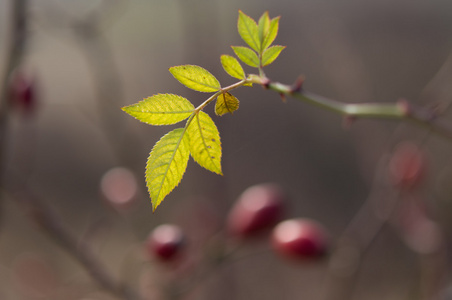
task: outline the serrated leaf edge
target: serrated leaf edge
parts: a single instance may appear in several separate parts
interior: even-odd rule
[[[231,115],[237,110],[238,110],[240,101],[234,96],[228,92],[226,92],[219,95],[218,95],[215,107],[215,114],[219,116],[222,116],[228,113],[232,114]],[[226,95],[227,95],[235,100],[237,104],[237,108],[233,110],[230,109],[228,105],[228,101],[226,101]],[[227,110],[228,111],[220,114],[218,112],[217,105],[219,104],[219,100],[221,96],[223,97],[222,103],[223,103]]]
[[[159,205],[164,201],[165,197],[177,187],[181,181],[186,170],[186,165],[178,182],[170,190],[167,194],[163,196],[161,200],[159,201],[164,183],[169,171],[171,165],[174,161],[175,156],[183,140],[186,133],[186,128],[177,128],[171,131],[166,134],[156,143],[151,151],[147,160],[146,167],[146,183],[148,190],[149,194],[152,195],[150,188],[151,188],[149,184],[150,180],[151,174],[148,170],[149,161],[154,150],[158,143],[167,136],[172,133],[176,130],[183,130],[183,131],[178,141],[176,146],[173,151],[170,161],[165,171],[161,182],[159,185],[159,191],[155,200],[151,198],[152,207],[154,212]],[[188,155],[189,157],[189,150]],[[188,158],[187,161],[188,163]]]
[[[155,126],[159,126],[170,125],[176,124],[185,120],[190,116],[190,114],[194,112],[195,108],[191,102],[187,99],[186,98],[176,94],[168,93],[160,93],[153,95],[146,98],[134,104],[122,107],[121,109],[128,114],[137,120],[143,123],[148,124]],[[183,111],[172,111],[162,112],[156,111],[158,112],[152,112],[135,109],[132,109],[141,103],[147,101],[147,99],[151,98],[155,96],[166,96],[164,95],[181,97],[189,102],[192,107],[192,109],[191,110]],[[189,114],[183,119],[179,120],[175,122],[172,122],[161,124],[146,122],[142,120],[134,115],[130,113],[130,111],[135,112],[154,114],[159,114],[163,115],[168,114]]]
[[[258,56],[255,51],[250,48],[242,46],[231,46],[234,52],[241,61],[246,64],[252,67],[258,68],[259,66],[260,61]],[[248,51],[251,55],[253,57],[248,57],[244,55],[244,57],[249,58],[249,62],[245,61],[242,57],[240,57],[240,50],[243,50]],[[254,61],[253,60],[253,59],[257,60],[256,62]],[[239,50],[239,51],[235,51],[238,50]]]
[[[207,168],[200,163],[191,152],[191,148],[190,146],[190,151],[191,155],[196,162],[202,167],[206,169],[219,175],[223,175],[221,167],[221,156],[222,152],[221,145],[221,140],[219,134],[218,129],[213,121],[208,114],[201,111],[197,114],[196,114],[193,121],[189,126],[195,124],[199,132],[205,150],[208,154],[209,159],[212,163],[216,170],[210,169]],[[218,145],[220,149],[220,156],[219,158],[220,162],[219,166],[217,165],[215,160],[213,159],[212,158],[212,154],[210,154],[209,148],[205,141],[206,139],[203,135],[203,131],[201,130],[202,126],[201,127],[199,116],[202,112],[206,117],[212,121],[212,123],[215,129],[218,133]]]
[[[188,65],[182,65],[174,66],[169,68],[170,73],[182,84],[188,88],[201,92],[215,92],[221,89],[221,87],[220,83],[216,77],[206,69],[196,65],[192,65],[186,64]],[[196,69],[200,69],[206,72],[207,73],[216,81],[217,85],[214,86],[206,84],[201,82],[195,81],[191,78],[180,74],[175,75],[172,71],[173,70],[182,67],[188,67]],[[176,76],[179,76],[189,80],[190,81],[196,84],[209,88],[209,90],[208,91],[204,90],[196,89],[187,85],[179,80]]]
[[[258,26],[255,20],[241,11],[240,9],[239,11],[238,30],[240,35],[245,42],[254,50],[259,52],[261,47],[260,44],[259,39]],[[245,29],[252,42],[253,43],[251,43],[245,39],[242,35],[240,28],[240,23],[242,20]],[[243,20],[248,19],[248,21],[252,21],[256,27],[257,31],[257,41],[255,38],[253,34],[253,30],[247,26],[247,22]]]
[[[230,55],[228,55],[224,54],[226,55],[221,55],[220,60],[223,68],[226,73],[230,75],[230,76],[241,80],[246,78],[246,75],[243,68],[238,60],[234,57]],[[240,68],[239,71],[238,71],[230,66],[230,64],[228,69],[223,62],[225,57],[233,60],[237,65]],[[229,68],[229,72],[228,70]]]

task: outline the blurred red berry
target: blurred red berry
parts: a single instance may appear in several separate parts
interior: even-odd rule
[[[10,79],[8,88],[10,104],[12,108],[20,111],[27,114],[31,113],[35,110],[36,106],[36,88],[35,79],[30,75],[22,71],[17,71],[13,73]]]
[[[283,203],[285,202],[286,196],[281,187],[275,184],[260,184],[248,188],[242,193],[232,208],[228,216],[227,225],[229,232],[237,236],[245,237],[250,236],[258,232],[271,227],[281,220],[283,213]]]
[[[138,186],[134,175],[129,169],[121,167],[117,167],[111,169],[105,173],[102,177],[100,184],[100,188],[103,196],[106,201],[111,205],[120,210],[124,209],[129,208],[136,198],[138,190]]]
[[[181,252],[185,240],[184,235],[182,231],[178,226],[169,224],[165,224],[157,227],[152,231],[148,238],[146,242],[146,249],[149,255],[158,259],[162,261],[170,261],[175,259]]]
[[[422,200],[412,196],[409,201],[403,201],[398,209],[398,215],[396,219],[401,234],[407,246],[417,253],[427,255],[436,253],[444,246],[443,241],[443,232],[440,225],[429,217],[425,204]]]
[[[284,256],[297,259],[305,260],[309,260],[321,258],[327,253],[328,243],[328,234],[322,225],[315,221],[307,219],[293,219],[289,220],[286,220],[278,224],[274,229],[272,235],[272,243],[276,252]]]
[[[389,166],[391,178],[396,185],[402,188],[412,188],[420,185],[424,179],[426,174],[427,164],[425,156],[416,144],[409,142],[403,142],[396,147],[390,160]]]

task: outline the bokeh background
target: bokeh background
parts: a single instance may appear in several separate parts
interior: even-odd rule
[[[439,0],[428,1],[382,0],[219,1],[191,0],[142,1],[32,0],[27,10],[28,34],[23,69],[35,79],[37,107],[30,115],[11,111],[8,131],[5,178],[12,172],[46,203],[76,236],[87,241],[111,272],[134,286],[159,285],[159,277],[169,276],[163,267],[148,263],[140,248],[152,228],[163,223],[175,223],[185,228],[195,244],[203,240],[200,236],[205,227],[220,228],[230,207],[241,192],[251,185],[267,182],[279,183],[290,196],[287,217],[308,217],[318,220],[330,230],[333,240],[341,233],[370,193],[378,164],[399,140],[408,139],[422,143],[430,162],[428,183],[423,193],[428,202],[443,208],[440,220],[448,233],[448,178],[436,189],[450,165],[451,143],[411,124],[380,120],[360,120],[347,127],[340,116],[289,98],[284,104],[276,93],[257,87],[239,89],[233,93],[241,101],[239,110],[233,115],[214,117],[222,139],[224,176],[218,176],[202,169],[191,160],[181,183],[153,214],[144,181],[144,168],[147,157],[155,142],[174,126],[155,127],[141,123],[122,112],[120,108],[157,93],[175,93],[188,98],[196,105],[205,100],[206,94],[194,92],[179,84],[167,70],[171,66],[185,64],[199,65],[209,70],[225,85],[234,82],[222,69],[219,58],[222,54],[233,55],[230,45],[243,45],[236,28],[239,9],[256,19],[267,9],[271,17],[281,16],[279,35],[274,43],[288,46],[266,72],[271,79],[289,84],[302,74],[306,77],[304,86],[307,90],[345,102],[393,102],[401,98],[426,106],[447,105],[452,99],[452,62],[449,57],[452,44],[452,2]],[[111,299],[108,293],[100,291],[81,267],[33,223],[9,194],[7,186],[3,196],[0,235],[0,298],[9,300],[24,299]],[[269,250],[265,238],[245,246],[241,251],[247,257],[218,270],[201,283],[196,299],[317,299],[327,263],[296,264],[282,260]],[[418,284],[420,267],[416,255],[406,247],[392,228],[380,233],[364,261],[353,299],[408,299]],[[100,189],[101,178],[109,170],[118,166],[129,168],[137,178],[138,190],[132,207],[117,210],[105,201]],[[0,54],[4,57],[9,45],[11,1],[0,0]],[[7,64],[0,58],[0,69]],[[213,114],[213,106],[205,110]]]

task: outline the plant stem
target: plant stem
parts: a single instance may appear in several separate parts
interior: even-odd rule
[[[247,83],[248,82],[244,79],[231,85],[224,88],[222,88],[211,96],[196,108],[194,114],[195,114],[202,110],[218,96],[222,93],[224,93],[237,88]]]
[[[267,78],[255,75],[251,75],[247,78],[247,82],[259,84],[268,89],[275,91],[282,95],[287,95],[302,101],[321,108],[327,110],[337,113],[352,120],[360,118],[378,118],[383,119],[406,120],[432,131],[448,139],[452,140],[452,124],[447,123],[442,119],[440,119],[435,111],[415,106],[403,100],[393,103],[344,103],[302,90],[301,85],[302,81],[293,86],[286,85],[281,83],[271,81]]]

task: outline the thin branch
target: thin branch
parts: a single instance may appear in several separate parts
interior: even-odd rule
[[[343,300],[350,299],[354,289],[357,277],[366,254],[393,214],[398,204],[397,197],[391,195],[387,189],[382,186],[381,181],[383,173],[386,169],[386,161],[383,159],[380,164],[375,177],[373,187],[369,195],[341,235],[335,250],[331,255],[323,289],[323,300]]]
[[[413,105],[404,100],[400,100],[395,103],[344,103],[305,91],[301,87],[300,81],[293,86],[271,81],[268,79],[255,75],[251,75],[246,79],[249,82],[260,84],[265,88],[278,92],[281,96],[289,96],[318,107],[337,113],[353,120],[360,118],[377,118],[382,119],[405,120],[414,123],[448,139],[452,141],[452,124],[446,122],[438,116],[437,111],[419,107]]]
[[[7,146],[8,119],[9,111],[9,91],[8,86],[12,75],[15,70],[21,63],[25,48],[27,21],[26,14],[27,0],[11,0],[11,26],[9,47],[6,54],[6,66],[2,74],[0,74],[0,157],[0,185],[3,185],[3,180],[5,176],[4,168],[6,160],[5,157],[5,150]],[[2,211],[1,205],[3,200],[3,196],[0,196],[0,215]]]
[[[91,250],[88,244],[82,239],[78,239],[52,210],[49,206],[36,195],[26,189],[25,185],[18,184],[14,189],[10,198],[22,206],[23,210],[27,213],[30,220],[58,244],[64,250],[83,266],[90,275],[101,287],[122,299],[133,300],[138,300],[142,298],[132,289],[116,279],[112,275]],[[14,178],[14,182],[18,182],[18,178]]]

